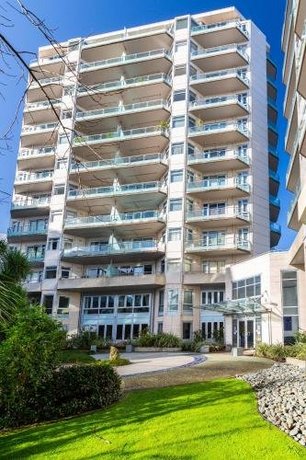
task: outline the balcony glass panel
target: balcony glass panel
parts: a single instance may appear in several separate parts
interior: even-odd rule
[[[77,171],[82,170],[93,169],[106,168],[112,166],[128,165],[130,164],[132,165],[136,163],[144,163],[148,162],[149,163],[153,161],[166,161],[166,154],[155,153],[150,154],[130,156],[128,157],[117,157],[110,159],[101,160],[82,163],[72,163],[71,167],[71,171]]]
[[[22,131],[22,133],[27,133],[39,131],[46,131],[55,129],[58,125],[57,121],[56,123],[51,123],[35,125],[27,125],[23,126]]]
[[[240,29],[248,38],[248,32],[245,24],[239,21],[223,21],[216,23],[195,25],[191,27],[191,32],[194,33],[208,32],[216,30],[221,29],[232,27],[236,27]]]
[[[114,139],[124,139],[136,137],[142,137],[148,134],[154,134],[167,135],[167,129],[157,126],[152,126],[154,127],[139,128],[128,130],[119,130],[111,132],[93,135],[83,136],[79,136],[75,137],[73,143],[74,145],[83,144],[89,142],[97,142],[105,140]]]
[[[101,187],[81,189],[79,190],[70,190],[68,193],[68,197],[78,197],[94,195],[100,195],[117,194],[134,192],[138,191],[157,190],[162,184],[156,180],[151,182],[141,183],[129,184],[118,186]]]

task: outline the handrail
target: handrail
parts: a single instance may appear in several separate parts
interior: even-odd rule
[[[137,192],[142,191],[153,190],[157,190],[162,187],[162,183],[158,181],[153,181],[149,182],[129,184],[117,185],[102,187],[88,188],[72,190],[68,191],[68,198],[74,198],[87,196],[94,195],[117,195],[128,192]]]
[[[159,161],[160,162],[168,160],[166,154],[157,153],[138,155],[123,157],[117,157],[113,158],[79,163],[81,162],[75,162],[71,164],[71,172],[90,169],[103,168],[107,168],[111,166],[128,165],[135,165],[135,163],[147,163],[145,162]]]
[[[93,142],[101,140],[120,139],[141,135],[152,134],[152,133],[157,134],[167,135],[167,128],[156,126],[150,126],[152,127],[138,128],[127,130],[120,130],[98,134],[89,135],[85,136],[79,136],[75,137],[73,141],[73,145],[85,144],[88,142]]]
[[[134,221],[152,219],[164,219],[163,214],[156,210],[149,210],[145,211],[138,211],[122,213],[118,213],[117,215],[106,215],[90,216],[75,218],[70,218],[65,220],[65,226],[77,226],[80,224],[90,224],[115,223],[122,224],[122,222]]]
[[[152,101],[139,102],[135,103],[126,105],[118,105],[107,107],[103,109],[98,109],[86,111],[80,111],[76,113],[76,120],[79,120],[88,117],[101,116],[105,115],[118,114],[145,108],[154,108],[159,106],[169,108],[169,103],[165,100],[154,100]]]

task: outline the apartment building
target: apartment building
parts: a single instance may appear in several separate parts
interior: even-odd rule
[[[60,319],[71,334],[84,327],[114,340],[127,340],[137,336],[141,330],[170,331],[186,339],[191,338],[194,331],[222,331],[224,324],[224,315],[208,306],[226,301],[226,271],[230,266],[266,252],[278,243],[280,231],[277,221],[280,205],[277,195],[279,186],[277,145],[276,68],[269,55],[269,46],[263,33],[233,7],[80,39],[70,40],[55,47],[40,47],[37,61],[30,63],[37,80],[30,80],[26,99],[8,237],[10,244],[26,253],[34,269],[25,285],[30,295],[45,305],[47,312]]]

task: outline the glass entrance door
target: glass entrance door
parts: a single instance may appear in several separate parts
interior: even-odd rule
[[[255,334],[254,333],[255,323],[253,319],[251,320],[247,319],[249,320],[239,320],[238,327],[238,346],[242,348],[246,348],[249,349],[254,348],[254,338]]]

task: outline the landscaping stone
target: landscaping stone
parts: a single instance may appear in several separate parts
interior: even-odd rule
[[[258,409],[262,416],[285,432],[302,445],[306,446],[306,375],[304,371],[296,366],[285,364],[274,364],[271,368],[252,373],[247,374],[237,377],[248,382],[253,387],[257,394],[258,405]]]

